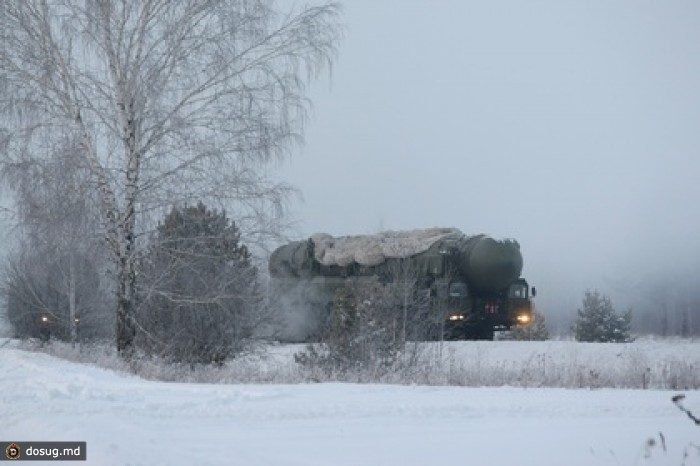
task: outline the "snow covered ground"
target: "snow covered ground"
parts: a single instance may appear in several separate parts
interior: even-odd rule
[[[408,386],[339,384],[251,385],[222,385],[153,382],[87,365],[82,365],[5,345],[0,350],[0,441],[87,441],[87,465],[287,465],[291,466],[444,465],[695,465],[700,464],[700,451],[691,444],[700,445],[700,430],[670,402],[676,391],[603,389],[583,390],[549,388]],[[700,391],[686,391],[686,407],[700,414]],[[517,347],[493,344],[494,352]],[[663,434],[666,451],[662,448],[659,432]],[[650,438],[656,441],[654,448],[646,445]]]

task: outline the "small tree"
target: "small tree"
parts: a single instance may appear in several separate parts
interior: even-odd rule
[[[434,329],[437,318],[431,310],[429,305],[430,298],[428,288],[423,286],[422,275],[415,265],[414,261],[409,258],[397,257],[387,261],[385,269],[380,277],[386,291],[388,300],[384,300],[389,306],[400,309],[400,327],[396,329],[392,338],[397,339],[404,345],[410,341],[416,342],[427,340]]]
[[[137,322],[143,331],[137,340],[139,346],[151,354],[156,354],[173,361],[191,363],[218,363],[244,350],[254,330],[261,320],[261,302],[262,296],[257,269],[251,262],[251,255],[244,245],[239,244],[240,234],[235,224],[229,221],[224,212],[211,211],[200,202],[196,207],[174,208],[157,228],[157,236],[142,261],[143,285],[138,291],[139,302]]]
[[[578,317],[572,329],[577,341],[590,342],[626,342],[631,341],[630,333],[631,319],[631,309],[623,314],[617,314],[609,297],[601,294],[597,290],[591,291],[587,289],[583,301],[583,308],[578,310]]]
[[[403,309],[393,290],[379,282],[376,278],[366,280],[349,282],[335,293],[326,325],[320,336],[320,345],[309,345],[305,351],[297,354],[295,358],[297,362],[309,368],[318,368],[327,375],[358,376],[376,379],[391,370],[404,346],[402,317]]]
[[[536,311],[532,311],[532,320],[528,325],[518,326],[514,327],[507,335],[504,339],[509,340],[524,340],[543,341],[549,339],[549,333],[544,315]]]

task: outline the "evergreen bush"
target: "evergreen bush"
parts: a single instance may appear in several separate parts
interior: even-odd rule
[[[572,329],[576,340],[584,342],[628,342],[632,340],[630,336],[631,316],[631,309],[621,315],[616,312],[609,297],[600,293],[596,290],[587,290],[583,299],[582,308],[578,310],[576,320]]]

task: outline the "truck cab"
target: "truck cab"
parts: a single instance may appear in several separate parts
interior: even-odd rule
[[[444,298],[445,317],[443,335],[445,339],[464,339],[493,340],[495,330],[507,330],[516,325],[526,325],[530,323],[532,318],[531,310],[530,289],[526,279],[519,278],[503,289],[490,292],[471,291],[466,283],[458,281],[450,283],[447,287],[447,292]]]

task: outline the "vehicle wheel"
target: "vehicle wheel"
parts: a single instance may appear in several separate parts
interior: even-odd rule
[[[491,326],[481,325],[475,325],[470,329],[468,338],[472,340],[489,341],[493,341],[495,336],[495,332]]]
[[[482,327],[477,333],[477,340],[480,340],[493,341],[495,336],[495,332],[494,332],[493,328],[487,327]]]

